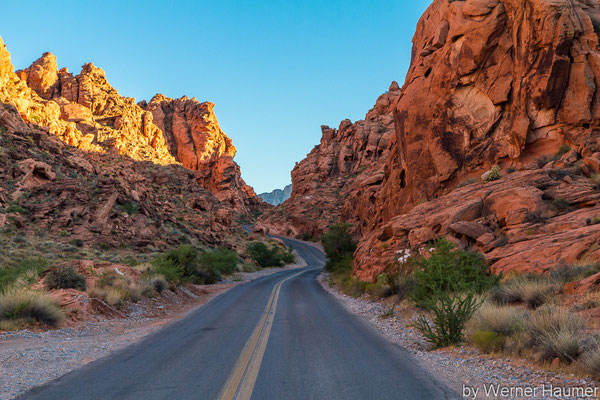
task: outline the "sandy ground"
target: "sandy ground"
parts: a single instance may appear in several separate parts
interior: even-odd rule
[[[182,318],[190,312],[205,304],[218,295],[239,284],[288,269],[306,266],[303,260],[296,254],[299,263],[281,268],[269,268],[250,273],[240,273],[231,279],[215,285],[193,285],[174,293],[167,290],[160,298],[147,299],[126,309],[126,318],[84,322],[80,327],[37,332],[26,330],[0,333],[0,400],[12,399],[31,388],[38,386],[65,374],[88,363],[134,343],[165,326]]]

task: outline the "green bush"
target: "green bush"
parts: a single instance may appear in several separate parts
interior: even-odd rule
[[[84,276],[80,274],[72,267],[66,267],[64,268],[59,268],[55,270],[48,271],[44,279],[45,286],[50,290],[55,289],[75,289],[83,291],[87,290],[87,284]]]
[[[500,277],[492,274],[484,258],[478,253],[454,249],[454,245],[445,239],[438,239],[434,244],[434,251],[427,257],[417,257],[410,260],[414,267],[412,278],[412,285],[408,297],[415,302],[417,306],[425,308],[432,302],[428,301],[439,293],[450,293],[471,292],[480,293],[491,288],[499,283]]]
[[[30,257],[19,261],[15,266],[7,266],[0,267],[0,292],[20,281],[24,281],[24,283],[33,283],[38,280],[42,272],[46,270],[49,265],[47,260],[42,257]]]
[[[435,292],[427,301],[426,308],[431,311],[429,313],[432,323],[424,316],[420,316],[413,325],[435,348],[445,347],[451,345],[460,343],[464,340],[463,331],[466,323],[470,319],[481,303],[475,296],[476,292],[472,290],[466,293]]]
[[[495,332],[489,331],[477,331],[473,334],[472,341],[474,344],[481,352],[486,353],[497,352],[502,350],[506,342],[506,337],[503,336]]]
[[[63,320],[63,315],[60,309],[51,298],[41,293],[23,289],[13,289],[5,290],[0,296],[0,321],[19,321],[25,324],[35,321],[52,326],[56,326]]]
[[[205,262],[211,257],[207,257],[197,251],[194,247],[187,245],[183,245],[175,249],[171,250],[156,257],[152,262],[153,269],[155,273],[163,276],[167,281],[175,283],[183,283],[187,282],[197,284],[213,284],[221,279],[221,272],[212,264]],[[219,260],[218,265],[222,260],[216,257]],[[210,262],[215,260],[208,260]]]
[[[260,266],[264,268],[269,267],[280,267],[286,264],[295,262],[295,257],[290,250],[285,250],[276,245],[267,246],[264,242],[252,242],[247,247],[247,254]]]
[[[340,269],[344,269],[347,265],[349,259],[352,265],[352,256],[356,248],[356,243],[348,231],[351,225],[347,224],[335,224],[330,227],[328,231],[321,236],[322,245],[327,256],[328,260],[325,266],[325,270],[330,271],[334,271]]]
[[[199,260],[204,269],[215,270],[223,274],[229,275],[236,271],[239,260],[237,254],[233,251],[223,247],[221,247],[212,251],[202,252],[199,256]]]

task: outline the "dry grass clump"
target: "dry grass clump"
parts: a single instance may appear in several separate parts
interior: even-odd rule
[[[2,330],[10,327],[17,328],[28,323],[37,322],[51,326],[56,326],[63,320],[64,316],[58,305],[48,296],[42,293],[22,288],[14,288],[7,290],[0,295],[0,322],[2,322]]]
[[[488,331],[508,337],[522,330],[525,324],[527,316],[527,311],[508,306],[499,306],[486,300],[469,321],[466,327],[467,337],[471,336],[480,331]]]
[[[567,362],[572,362],[581,354],[582,348],[581,344],[582,334],[586,327],[585,321],[577,315],[561,307],[546,305],[531,313],[526,327],[526,331],[530,339],[530,343],[540,351],[540,355],[545,359],[552,359],[557,357],[561,360]]]
[[[596,347],[586,352],[582,357],[579,363],[580,368],[595,379],[600,379],[600,346],[596,346]]]
[[[513,279],[504,283],[499,286],[492,289],[489,294],[489,299],[493,302],[499,305],[503,305],[515,303],[524,303],[529,307],[534,309],[548,302],[560,288],[559,284],[551,279],[545,277],[529,276],[521,276]]]
[[[137,303],[144,295],[149,297],[155,293],[154,288],[149,283],[145,285],[138,285],[134,283],[126,277],[118,275],[116,272],[109,272],[103,274],[98,280],[95,286],[90,287],[87,291],[89,297],[101,299],[105,301],[108,305],[115,307],[120,307],[129,302]]]

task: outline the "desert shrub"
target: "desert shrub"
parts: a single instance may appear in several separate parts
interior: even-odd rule
[[[585,373],[590,374],[594,379],[600,379],[600,346],[596,346],[595,348],[588,350],[580,360],[580,365]]]
[[[52,299],[46,295],[31,290],[14,288],[7,290],[0,295],[0,320],[7,321],[14,320],[19,321],[30,322],[35,321],[52,326],[56,326],[63,320],[63,315],[60,309]]]
[[[199,256],[199,260],[205,269],[215,270],[221,273],[229,275],[236,271],[239,260],[237,254],[233,251],[223,247],[221,247],[214,250],[201,253]]]
[[[82,247],[84,246],[84,242],[80,239],[73,239],[68,243],[76,247]]]
[[[540,351],[541,355],[544,359],[552,359],[557,357],[563,361],[572,362],[581,352],[581,334],[585,329],[585,321],[576,314],[572,313],[565,309],[560,307],[546,305],[533,312],[530,316],[526,327],[526,331],[529,337],[531,345]]]
[[[337,269],[342,269],[349,258],[351,259],[356,247],[356,243],[348,231],[351,226],[348,224],[334,224],[321,237],[321,241],[328,259],[324,269],[328,271],[333,271]]]
[[[18,284],[20,280],[24,283],[33,283],[38,280],[42,272],[46,270],[49,265],[47,260],[42,257],[30,257],[19,261],[13,266],[6,265],[0,268],[0,292],[11,286]]]
[[[392,305],[392,306],[385,308],[379,316],[381,319],[393,318],[395,314],[395,305]]]
[[[56,289],[75,289],[85,291],[87,287],[87,284],[84,276],[80,274],[72,267],[64,267],[49,271],[44,278],[44,284],[49,290]]]
[[[408,297],[420,307],[425,307],[432,302],[428,301],[436,294],[446,292],[450,293],[469,292],[481,293],[498,284],[500,277],[492,274],[484,258],[477,253],[455,249],[453,244],[444,239],[439,239],[434,244],[434,248],[429,257],[416,257],[408,261],[414,265],[414,271],[412,275],[412,286]]]
[[[470,338],[477,332],[483,331],[485,332],[489,331],[502,336],[509,337],[522,330],[526,321],[526,312],[515,307],[501,306],[496,305],[486,300],[468,322],[466,328],[467,334]]]
[[[276,245],[267,246],[264,242],[252,242],[247,247],[247,254],[260,266],[264,268],[267,267],[280,267],[286,264],[295,262],[295,256],[289,249],[285,250]]]
[[[547,277],[531,275],[527,275],[517,277],[502,284],[490,290],[489,295],[490,300],[498,305],[502,305],[514,303],[524,303],[531,308],[536,308],[547,302],[555,293],[559,289],[559,285],[555,282]]]
[[[155,291],[160,294],[165,290],[167,289],[167,283],[166,281],[163,277],[159,276],[158,277],[154,277],[151,281],[151,285],[153,286]]]
[[[138,302],[142,296],[140,288],[138,287],[126,285],[120,285],[109,288],[106,292],[105,300],[108,305],[115,307],[120,307],[124,305],[128,302]]]
[[[481,177],[482,182],[484,183],[488,183],[497,180],[501,178],[501,170],[499,166],[498,165],[494,165],[490,170],[484,173]]]
[[[314,241],[314,239],[313,235],[309,232],[301,232],[297,237],[297,239],[305,241]]]
[[[122,207],[124,213],[130,215],[135,215],[139,213],[140,212],[140,208],[138,203],[134,202],[126,202]]]
[[[469,292],[461,293],[437,292],[431,296],[426,307],[429,311],[430,323],[429,319],[422,315],[414,322],[413,326],[418,329],[425,338],[436,348],[444,347],[462,342],[464,338],[463,331],[466,323],[470,319],[481,303],[476,297],[475,291],[471,289]]]
[[[559,159],[565,154],[569,152],[571,149],[572,148],[568,145],[564,144],[565,145],[560,146],[555,155],[556,158]]]
[[[476,347],[483,353],[499,352],[503,349],[506,342],[506,337],[502,335],[495,332],[489,331],[485,331],[477,330],[472,336],[471,340]]]
[[[563,212],[568,211],[570,207],[570,203],[566,199],[560,198],[556,198],[552,200],[552,205],[555,210],[559,212]]]
[[[392,295],[397,295],[401,299],[407,296],[411,289],[412,285],[412,278],[411,278],[414,268],[413,262],[401,262],[397,260],[393,260],[392,262],[388,263],[383,272],[378,278],[386,283],[389,287]]]
[[[535,161],[538,167],[538,168],[542,168],[548,164],[549,162],[554,161],[551,157],[545,155],[540,157]]]
[[[551,271],[550,272],[549,276],[551,280],[562,284],[570,282],[577,281],[584,279],[599,272],[600,272],[600,263],[584,263],[577,265],[562,265]]]
[[[182,245],[175,249],[171,250],[156,257],[152,261],[152,266],[155,273],[161,275],[169,282],[178,283],[188,282],[198,284],[211,284],[215,283],[221,279],[220,272],[215,269],[202,266],[198,252],[194,247],[187,245]]]

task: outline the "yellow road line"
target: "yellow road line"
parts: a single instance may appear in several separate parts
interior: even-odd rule
[[[278,282],[273,289],[262,316],[249,339],[246,343],[239,357],[231,374],[222,391],[220,398],[222,400],[249,400],[252,394],[266,347],[275,315],[281,286],[288,280],[307,271],[303,271],[290,276]]]

